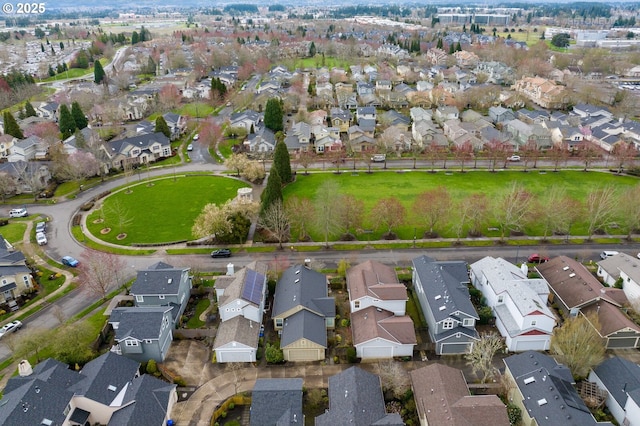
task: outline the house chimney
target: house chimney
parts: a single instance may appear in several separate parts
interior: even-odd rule
[[[226,275],[229,276],[234,275],[234,264],[232,263],[228,263],[227,266],[227,270]]]
[[[30,376],[33,372],[33,370],[28,360],[21,360],[18,367],[19,373],[19,375],[22,377]]]

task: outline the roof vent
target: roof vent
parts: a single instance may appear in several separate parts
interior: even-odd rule
[[[436,295],[434,299],[437,300],[441,299],[442,296],[440,295]]]
[[[531,376],[532,377],[529,377],[525,379],[524,380],[524,384],[527,385],[531,383],[534,383],[535,381],[535,377]]]
[[[297,283],[301,280],[298,278],[294,280],[294,283]]]
[[[41,423],[43,425],[47,426],[51,426],[53,423],[53,421],[47,418],[44,418]]]
[[[574,273],[570,273],[569,276],[571,278],[575,277],[577,275]]]
[[[439,309],[439,311],[442,311],[446,309],[446,306],[440,306]]]
[[[544,398],[541,399],[537,401],[537,402],[539,406],[543,406],[543,405],[547,404],[547,400]]]
[[[348,396],[348,390],[345,390],[345,398],[349,397]]]
[[[40,393],[40,389],[37,385],[35,388],[35,392],[38,393]]]
[[[172,278],[170,278],[167,280],[168,284],[171,284],[172,282]]]
[[[570,267],[568,266],[566,266],[562,268],[565,272],[566,271],[570,269]]]
[[[300,270],[296,270],[295,272],[296,276],[298,274],[300,274]]]
[[[108,390],[115,392],[118,389],[115,386],[111,385],[109,385],[108,388]]]

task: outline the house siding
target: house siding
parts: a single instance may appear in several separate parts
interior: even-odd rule
[[[374,299],[368,296],[366,296],[355,300],[351,301],[351,312],[356,312],[371,306],[377,307],[394,313],[394,315],[399,316],[405,315],[406,311],[406,300],[384,300]],[[356,302],[359,302],[359,306],[360,307],[356,308]]]
[[[319,361],[325,359],[325,347],[317,344],[306,339],[301,339],[295,342],[294,342],[287,346],[282,348],[285,361]]]

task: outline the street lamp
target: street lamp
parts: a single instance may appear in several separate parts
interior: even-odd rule
[[[417,230],[418,229],[414,227],[413,245],[414,249],[416,246]]]

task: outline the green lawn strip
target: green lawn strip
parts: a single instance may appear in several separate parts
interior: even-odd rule
[[[214,107],[204,102],[193,102],[184,105],[177,109],[175,112],[181,115],[187,115],[191,117],[198,118],[206,118],[214,112]]]
[[[244,252],[249,253],[264,253],[275,252],[277,249],[277,245],[274,244],[273,246],[262,246],[258,247],[256,246],[252,247],[248,247],[244,249]]]
[[[8,241],[13,244],[21,242],[27,227],[27,225],[24,219],[10,219],[8,224],[4,226],[0,227],[0,234]],[[33,215],[26,219],[31,220],[33,217]]]
[[[422,328],[427,327],[427,324],[423,314],[422,313],[416,300],[416,295],[412,292],[410,292],[410,296],[407,301],[406,308],[406,312],[411,318],[415,326],[421,325]]]
[[[232,153],[233,153],[232,149],[232,145],[233,146],[240,143],[241,142],[237,139],[225,139],[218,143],[218,149],[225,159],[231,157]]]
[[[129,190],[116,192],[103,200],[103,208],[90,214],[87,220],[88,231],[103,241],[125,246],[134,243],[165,243],[192,239],[191,227],[205,205],[209,203],[221,204],[236,196],[238,188],[248,186],[241,181],[217,176],[187,176],[173,180],[169,174],[166,178],[153,181],[153,185],[142,184],[131,186]],[[116,205],[120,206],[121,215],[109,214],[109,210]],[[120,240],[116,238],[119,233],[127,233],[126,239]],[[101,229],[112,228],[107,234],[101,234]],[[105,218],[103,223],[95,223],[100,217]]]
[[[192,329],[200,328],[205,325],[205,322],[199,319],[200,315],[208,308],[210,304],[210,300],[207,298],[199,300],[196,306],[195,314],[188,320],[187,324],[187,328]]]
[[[71,231],[75,239],[88,247],[97,250],[114,254],[123,255],[143,256],[153,254],[157,251],[154,249],[142,249],[136,250],[109,246],[98,243],[84,236],[79,226],[72,226]],[[66,268],[60,264],[54,264],[59,267]]]
[[[407,212],[405,224],[394,229],[399,238],[412,241],[415,229],[420,237],[426,228],[413,213],[411,207],[417,196],[423,191],[443,186],[447,188],[454,202],[459,202],[476,193],[485,193],[488,201],[496,200],[513,182],[517,182],[537,197],[542,197],[551,186],[556,185],[566,188],[568,194],[579,200],[585,200],[589,192],[594,188],[609,184],[614,185],[622,190],[639,183],[638,178],[627,176],[618,176],[606,173],[586,173],[579,171],[562,171],[555,173],[524,173],[517,171],[503,171],[495,173],[483,171],[476,171],[468,173],[425,173],[419,172],[401,173],[378,171],[370,174],[364,173],[357,175],[345,173],[339,175],[331,173],[298,175],[296,181],[283,189],[285,199],[294,196],[313,199],[320,185],[327,180],[332,180],[337,183],[340,193],[352,195],[363,201],[365,214],[363,229],[374,230],[367,238],[374,241],[380,239],[384,230],[376,229],[368,215],[375,203],[380,199],[393,196],[398,198],[404,206]],[[490,219],[483,230],[484,237],[499,238],[500,232],[496,229],[490,231],[489,228],[497,228],[498,224]],[[437,231],[445,238],[454,238],[451,222],[438,224]],[[575,235],[586,235],[588,223],[584,220],[572,226],[571,233]],[[525,235],[542,235],[542,224],[534,223],[524,228]],[[323,239],[313,231],[310,236],[317,241]]]
[[[213,249],[209,248],[178,248],[174,249],[166,249],[167,254],[170,255],[197,254],[210,254]]]

